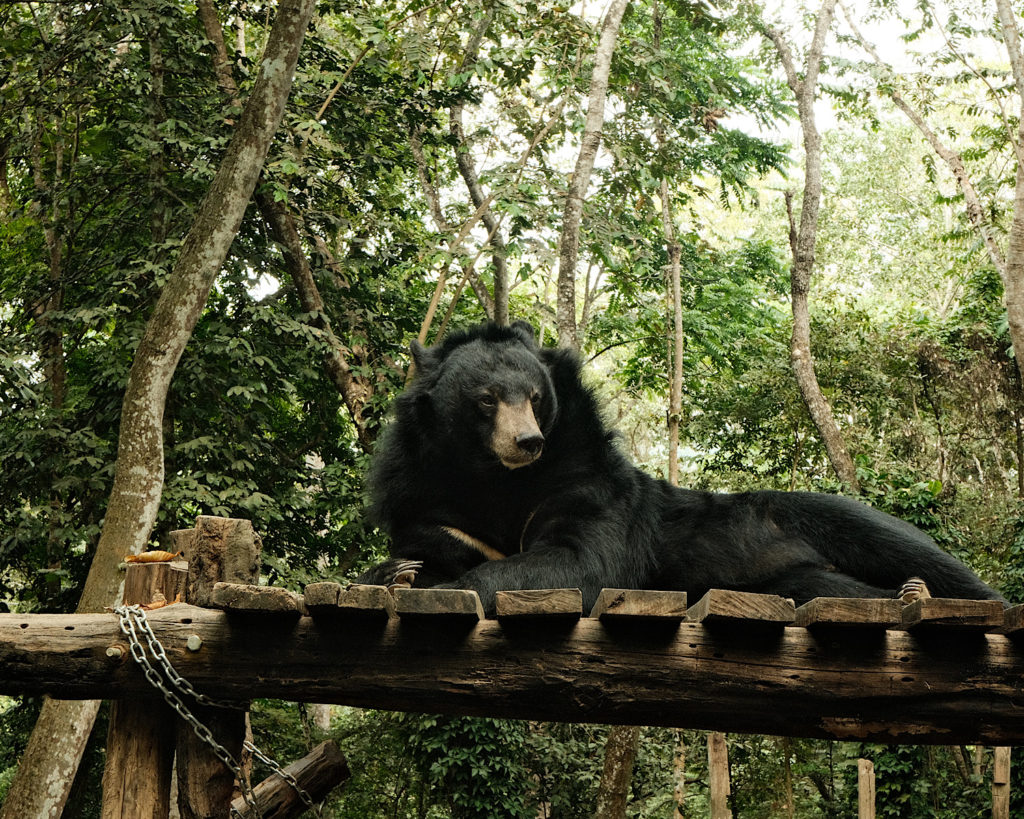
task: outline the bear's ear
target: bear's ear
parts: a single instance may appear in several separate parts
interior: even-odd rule
[[[510,327],[530,349],[535,350],[537,349],[536,335],[533,327],[529,322],[520,319],[512,323]]]
[[[410,344],[410,351],[412,356],[415,369],[420,375],[425,374],[433,368],[435,357],[430,349],[421,344],[418,340],[414,339]]]

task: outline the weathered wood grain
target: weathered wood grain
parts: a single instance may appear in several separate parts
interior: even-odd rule
[[[881,629],[900,626],[902,622],[902,603],[895,599],[861,598],[816,598],[796,609],[794,625],[814,629]]]
[[[187,568],[183,564],[169,563],[127,564],[123,594],[123,600],[128,603],[151,604],[155,602],[171,603],[180,598],[183,593],[187,576]]]
[[[780,627],[795,622],[795,608],[793,602],[777,596],[726,590],[712,589],[687,611],[687,620],[715,626],[739,626],[754,627],[775,626]]]
[[[193,605],[210,606],[214,585],[218,582],[253,583],[259,578],[261,541],[248,520],[198,516],[187,554],[188,561],[188,576],[185,599]]]
[[[957,633],[983,632],[1003,627],[1004,609],[1001,602],[989,600],[965,600],[941,598],[926,598],[913,602],[903,608],[902,622],[905,629],[923,631],[941,629],[935,633],[950,635]]]
[[[304,603],[311,613],[323,609],[330,609],[338,606],[339,601],[343,588],[340,583],[323,581],[307,584],[304,588]]]
[[[258,584],[262,540],[247,520],[199,516],[188,553],[188,576],[184,598],[191,605],[211,606],[219,583]],[[200,739],[182,719],[177,724],[176,769],[178,788],[178,808],[181,819],[205,819],[227,815],[233,794],[234,776],[208,745]],[[242,745],[246,731],[247,712],[243,711],[196,705],[193,710],[196,716],[210,731],[215,740],[237,759],[241,759]],[[272,629],[255,627],[250,617],[241,627],[268,634]],[[236,699],[246,702],[252,697],[242,694]]]
[[[502,621],[523,620],[527,621],[536,619],[547,620],[571,621],[582,617],[582,592],[578,589],[549,589],[541,590],[498,591],[496,597],[496,616]]]
[[[309,754],[284,768],[312,798],[318,804],[335,788],[350,777],[347,761],[334,741],[328,740],[315,747]],[[240,797],[234,800],[231,807],[244,819],[285,819],[302,814],[306,808],[291,784],[278,774],[273,774],[254,788],[254,795],[258,811],[254,810]]]
[[[655,621],[680,623],[687,613],[687,596],[685,592],[622,589],[602,589],[590,614],[591,618],[599,618],[606,622],[626,622],[632,620],[647,622]]]
[[[433,589],[399,588],[394,591],[396,611],[399,617],[411,620],[454,620],[469,621],[482,620],[484,616],[482,605],[475,591],[458,589]]]
[[[1003,627],[999,630],[1003,633],[1020,638],[1024,636],[1024,605],[1015,605],[1004,611],[1004,618]]]
[[[541,720],[657,725],[740,732],[887,742],[1012,745],[1024,743],[1024,647],[1005,635],[989,633],[967,641],[935,641],[901,630],[882,631],[874,641],[821,640],[804,628],[786,627],[753,638],[743,629],[714,629],[686,621],[672,632],[608,629],[597,619],[581,618],[569,631],[543,628],[506,629],[496,620],[481,620],[470,627],[441,621],[427,630],[394,618],[377,629],[339,630],[314,618],[302,617],[289,629],[261,629],[221,612],[177,604],[152,612],[148,617],[173,663],[199,690],[224,699],[268,697],[366,707]],[[114,615],[28,615],[0,614],[0,694],[55,692],[66,698],[112,698],[149,693],[149,684],[133,663],[107,658],[106,647],[122,642]],[[195,634],[203,640],[200,651],[187,651],[186,640]]]
[[[357,628],[360,623],[382,622],[396,615],[394,596],[383,586],[361,585],[353,585],[345,587],[335,582],[319,582],[306,585],[304,591],[304,605],[312,616],[325,620],[329,619],[339,625],[349,619]]]
[[[134,819],[141,816],[167,817],[170,806],[170,781],[174,754],[175,714],[154,689],[148,695],[117,700],[111,705],[106,746],[106,760],[102,783],[102,819]],[[166,563],[128,564],[122,601],[129,605],[174,601],[183,590],[187,572]],[[128,646],[126,641],[108,656],[113,661],[128,661]]]
[[[299,616],[303,611],[303,599],[288,589],[237,583],[217,582],[214,586],[210,601],[212,607],[238,613],[275,615],[280,616]]]

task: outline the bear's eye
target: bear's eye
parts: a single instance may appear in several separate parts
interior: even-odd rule
[[[493,395],[489,393],[484,393],[477,399],[480,407],[488,410],[492,410],[497,407],[498,399]]]
[[[534,408],[537,408],[541,404],[542,398],[541,394],[538,392],[534,392],[530,398],[531,403]]]

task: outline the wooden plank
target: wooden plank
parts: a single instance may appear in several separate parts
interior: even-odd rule
[[[478,596],[475,591],[459,589],[434,589],[398,588],[394,590],[396,612],[400,618],[409,620],[438,619],[473,621],[484,619],[484,612]]]
[[[181,604],[149,612],[148,619],[175,668],[201,691],[219,699],[275,698],[385,709],[537,720],[644,725],[886,743],[1024,745],[1024,650],[1005,634],[987,633],[975,640],[934,643],[902,630],[881,631],[877,641],[821,640],[804,628],[779,628],[771,640],[752,640],[745,629],[712,629],[686,621],[670,634],[632,630],[627,639],[595,618],[580,618],[570,632],[541,628],[511,630],[494,620],[482,620],[465,629],[411,628],[402,620],[389,620],[377,629],[330,630],[304,616],[288,629],[241,628],[227,613]],[[148,695],[153,689],[134,663],[107,656],[107,648],[124,642],[114,614],[0,614],[0,694],[54,693],[64,698],[103,699]],[[186,648],[192,637],[199,637],[199,651]]]
[[[302,598],[289,590],[282,588],[239,583],[217,582],[214,586],[210,599],[211,607],[237,613],[268,615],[282,615],[299,616],[303,613]]]
[[[1016,637],[1024,636],[1024,605],[1015,605],[1004,611],[1004,620],[1003,627],[999,630],[1003,633]]]
[[[343,587],[339,583],[324,581],[308,584],[304,587],[303,596],[304,604],[311,613],[324,609],[337,608]]]
[[[903,603],[895,599],[863,598],[816,598],[796,608],[794,626],[814,629],[882,629],[901,626]]]
[[[362,585],[353,585],[345,587],[333,582],[318,582],[307,585],[304,590],[304,604],[314,617],[348,617],[384,620],[395,615],[395,604],[394,597],[384,586]]]
[[[496,616],[503,621],[540,619],[570,621],[579,619],[582,615],[582,592],[578,589],[551,589],[547,590],[529,590],[499,591],[496,595]]]
[[[795,607],[791,601],[775,595],[767,595],[727,590],[711,589],[687,613],[687,620],[707,625],[730,626],[768,626],[780,628],[795,621]]]
[[[1004,620],[1004,609],[1001,602],[989,600],[963,600],[944,598],[923,598],[903,607],[902,627],[910,631],[929,632],[933,630],[942,634],[968,633],[973,632],[982,633],[1001,627]]]
[[[593,618],[599,618],[606,622],[623,622],[634,620],[646,622],[657,621],[672,623],[680,623],[687,613],[687,596],[685,592],[623,589],[602,589],[589,616]]]

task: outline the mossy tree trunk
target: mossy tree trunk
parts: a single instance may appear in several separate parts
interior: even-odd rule
[[[316,0],[283,0],[279,7],[255,83],[223,161],[185,239],[178,259],[160,296],[134,356],[124,396],[114,481],[104,524],[78,607],[79,612],[101,611],[119,600],[123,580],[117,566],[126,554],[144,550],[157,516],[164,478],[163,443],[163,413],[171,380],[242,220],[287,101],[300,49]],[[0,815],[0,819],[60,816],[98,708],[97,702],[46,700]]]

